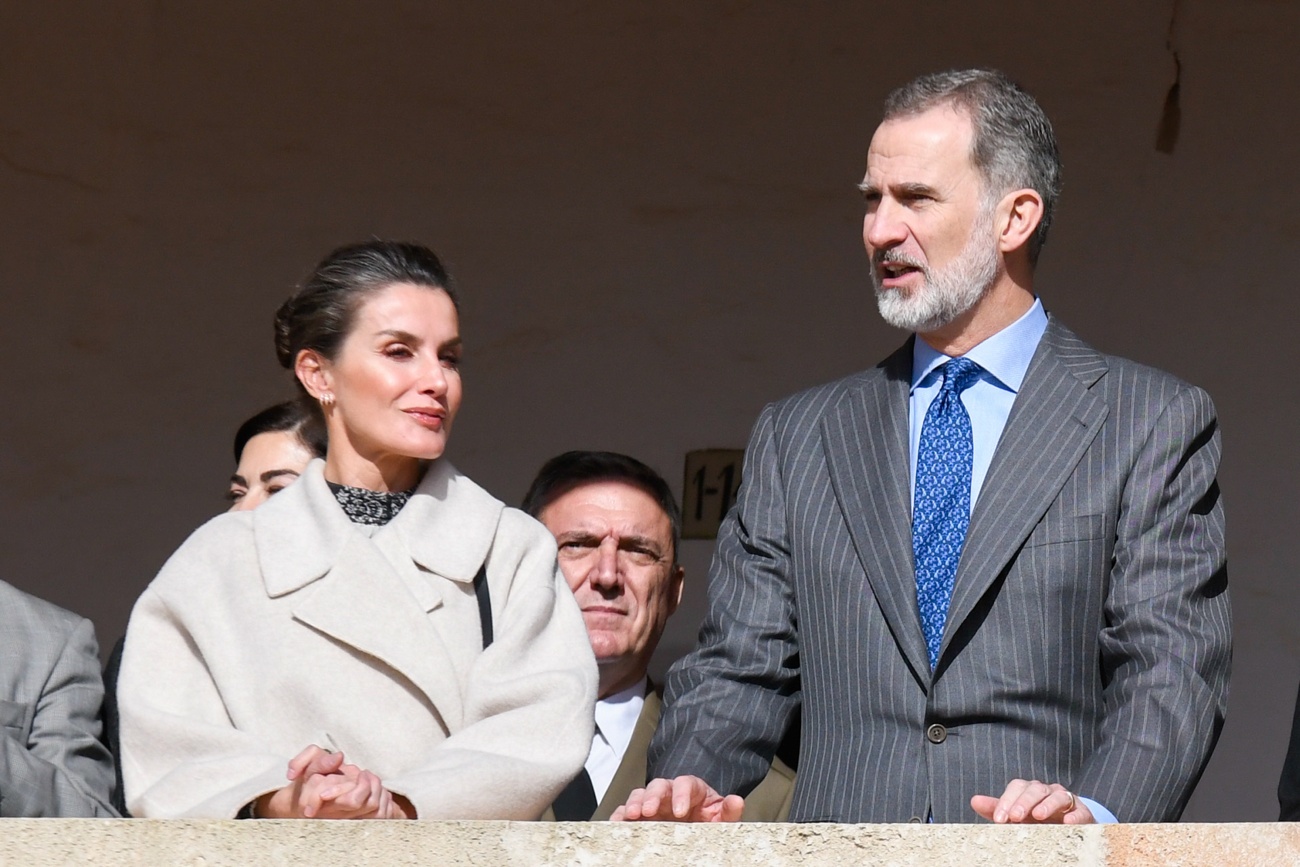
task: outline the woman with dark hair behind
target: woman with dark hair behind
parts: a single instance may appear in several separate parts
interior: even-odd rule
[[[234,439],[235,473],[231,476],[228,498],[231,502],[230,511],[254,509],[272,495],[296,480],[311,459],[325,456],[327,441],[323,419],[317,407],[300,399],[280,403],[267,408],[247,420],[239,427]]]
[[[459,311],[441,262],[422,246],[376,241],[334,251],[277,314],[277,352],[305,392],[323,408],[329,439],[325,460],[312,461],[298,481],[255,510],[218,516],[200,529],[175,553],[136,604],[128,631],[121,680],[123,772],[128,808],[142,817],[389,818],[535,819],[582,766],[591,743],[596,670],[581,616],[558,568],[553,539],[540,524],[499,502],[454,469],[443,455],[461,397]]]

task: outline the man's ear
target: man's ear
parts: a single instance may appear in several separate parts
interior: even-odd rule
[[[1034,190],[1026,188],[1007,193],[999,203],[996,211],[999,251],[1008,254],[1025,248],[1041,221],[1044,209],[1042,197]]]
[[[668,598],[669,608],[668,613],[670,617],[677,609],[681,601],[684,588],[684,569],[680,564],[674,563],[669,578],[670,585],[669,589]]]
[[[332,395],[332,381],[328,369],[328,362],[319,355],[315,350],[303,349],[298,354],[295,360],[294,371],[296,377],[311,397],[320,402],[325,395]]]

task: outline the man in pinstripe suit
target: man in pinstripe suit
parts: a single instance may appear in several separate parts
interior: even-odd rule
[[[1215,746],[1225,711],[1231,645],[1223,516],[1216,479],[1221,445],[1213,406],[1205,393],[1164,373],[1097,352],[1044,312],[1032,279],[1059,189],[1059,160],[1051,127],[1037,103],[998,72],[969,70],[922,77],[892,93],[867,155],[864,235],[882,316],[917,335],[878,367],[768,405],[753,428],[739,502],[719,534],[700,646],[669,673],[666,711],[650,753],[652,781],[615,814],[614,819],[732,820],[763,773],[793,711],[802,703],[803,736],[792,821],[1066,822],[1175,820]],[[935,571],[924,516],[959,528],[937,620],[918,611],[919,563]],[[960,509],[913,515],[922,464],[927,482],[946,477]],[[945,419],[965,421],[926,432],[933,406]],[[960,454],[961,473],[942,461]]]

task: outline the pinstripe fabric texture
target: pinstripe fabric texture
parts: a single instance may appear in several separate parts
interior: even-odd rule
[[[0,817],[115,817],[111,802],[115,777],[112,759],[100,740],[100,712],[103,694],[94,629],[90,621],[0,582],[0,717]]]
[[[709,583],[709,608],[697,648],[669,672],[667,708],[650,754],[652,776],[696,773],[722,792],[744,792],[762,777],[793,709],[803,702],[802,749],[791,817],[796,822],[977,821],[968,800],[975,793],[998,794],[1015,776],[1059,783],[1106,806],[1122,821],[1176,820],[1212,750],[1225,714],[1231,650],[1223,511],[1216,481],[1221,439],[1208,395],[1159,371],[1098,353],[1053,319],[1038,347],[975,506],[955,581],[937,666],[931,673],[915,597],[906,434],[910,343],[876,368],[765,407],[751,435],[739,501],[720,533]]]

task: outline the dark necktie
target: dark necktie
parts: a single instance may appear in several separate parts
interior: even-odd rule
[[[598,806],[590,776],[585,768],[561,791],[553,803],[552,808],[557,821],[590,821]]]
[[[960,399],[961,393],[975,381],[982,369],[975,363],[964,358],[954,358],[942,366],[943,382],[939,392],[927,410],[922,428],[917,460],[912,528],[916,575],[918,607],[932,671],[936,665],[955,577],[969,523],[973,452],[970,417]]]

